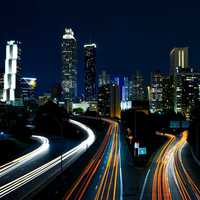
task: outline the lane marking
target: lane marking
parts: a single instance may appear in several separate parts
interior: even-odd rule
[[[146,186],[147,181],[150,171],[150,169],[149,169],[146,175],[143,185],[141,193],[139,200],[142,200],[144,195],[144,191]]]

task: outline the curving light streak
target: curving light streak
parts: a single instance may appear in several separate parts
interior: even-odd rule
[[[15,190],[21,187],[27,183],[38,177],[43,174],[50,170],[57,165],[64,161],[65,161],[64,166],[68,166],[74,162],[77,159],[92,145],[95,140],[95,136],[93,131],[90,128],[83,124],[74,120],[70,120],[70,124],[71,123],[77,126],[78,126],[85,131],[88,135],[87,139],[82,142],[78,145],[60,156],[43,165],[20,177],[0,187],[0,198],[1,198]]]
[[[32,138],[38,141],[38,142],[42,144],[36,149],[31,152],[28,153],[12,161],[0,166],[0,177],[4,176],[6,174],[15,169],[24,163],[40,155],[44,152],[49,148],[49,141],[46,137],[34,135],[33,134]]]
[[[182,149],[185,147],[188,134],[187,131],[184,131],[181,136],[181,138],[175,141],[175,137],[171,135],[167,135],[172,138],[163,146],[163,147],[157,160],[157,165],[154,173],[152,191],[152,199],[155,200],[167,199],[172,199],[172,194],[170,189],[171,189],[175,186],[180,197],[181,199],[185,200],[200,199],[200,191],[185,168],[183,164],[181,153],[182,153]],[[175,184],[176,185],[170,184],[172,182],[169,182],[169,178],[172,178]],[[178,198],[176,193],[175,197],[179,199],[179,195]]]
[[[175,140],[175,136],[169,134],[165,134],[165,135],[168,139],[167,143],[161,148],[160,153],[158,157],[156,162],[157,162],[156,168],[153,177],[152,196],[152,200],[157,200],[163,199],[163,194],[165,195],[164,198],[171,200],[172,199],[168,183],[168,180],[166,174],[166,160],[168,157],[168,152],[171,146]]]
[[[102,163],[106,162],[105,166],[103,166],[103,171],[102,175],[97,183],[97,189],[96,193],[94,197],[95,200],[100,199],[104,199],[108,200],[112,199],[114,200],[118,198],[117,195],[118,189],[120,194],[120,199],[122,199],[122,177],[120,152],[119,141],[120,141],[119,136],[119,127],[118,123],[112,120],[102,118],[101,120],[105,121],[105,122],[109,123],[109,127],[105,136],[99,148],[87,166],[82,173],[67,192],[65,199],[67,200],[71,199],[75,199],[80,200],[85,198],[85,194],[91,184],[94,177],[98,170],[102,170],[100,167]],[[108,156],[105,160],[105,154],[107,155],[108,152]],[[97,119],[91,117],[89,119]],[[119,185],[118,183],[119,180]]]

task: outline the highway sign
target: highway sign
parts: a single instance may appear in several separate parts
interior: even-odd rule
[[[138,148],[138,155],[146,155],[147,154],[147,150],[146,147],[141,147],[143,148]]]

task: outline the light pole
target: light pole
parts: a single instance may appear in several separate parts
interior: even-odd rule
[[[134,111],[134,127],[135,139],[137,137],[136,130],[137,130],[136,127],[136,108]]]

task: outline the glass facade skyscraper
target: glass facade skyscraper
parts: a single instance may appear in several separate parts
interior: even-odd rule
[[[62,42],[61,46],[62,50],[62,79],[61,83],[62,87],[64,100],[68,102],[72,102],[75,97],[77,97],[77,73],[76,62],[77,64],[76,55],[77,45],[76,40],[74,36],[74,32],[70,28],[66,28],[65,31],[65,32],[62,38]]]
[[[85,86],[84,90],[85,98],[86,101],[91,101],[96,99],[96,44],[92,43],[88,44],[85,44],[84,46],[84,50],[85,68]]]
[[[149,103],[150,103],[150,112],[154,113],[155,112],[162,112],[163,110],[163,77],[159,71],[157,71],[151,74],[151,87]]]
[[[122,101],[129,101],[129,81],[128,77],[124,77],[123,81],[122,90]]]
[[[132,101],[144,101],[145,97],[144,81],[143,75],[138,71],[136,71],[133,76],[130,85],[131,83],[130,87],[130,91],[131,93],[130,97]]]

